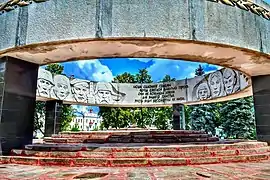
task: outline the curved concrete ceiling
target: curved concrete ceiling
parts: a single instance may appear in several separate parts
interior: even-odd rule
[[[270,74],[270,55],[243,48],[226,45],[221,44],[187,40],[166,39],[158,38],[119,38],[115,39],[93,39],[73,40],[52,42],[28,45],[21,47],[13,48],[6,50],[0,52],[0,57],[9,56],[42,65],[57,62],[61,62],[72,61],[82,59],[92,59],[106,57],[136,57],[165,58],[179,60],[186,60],[214,64],[239,70],[250,76],[256,76]]]

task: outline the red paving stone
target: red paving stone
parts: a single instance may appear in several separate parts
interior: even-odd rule
[[[94,179],[109,180],[173,180],[212,179],[216,180],[223,179],[237,179],[242,180],[246,179],[253,180],[270,180],[270,161],[264,161],[259,163],[231,163],[225,164],[203,165],[177,166],[169,167],[165,166],[161,167],[127,167],[123,168],[109,167],[57,167],[47,167],[23,165],[8,164],[4,165],[0,165],[0,180],[72,180],[81,179],[75,177],[85,174],[92,178],[87,179],[93,179],[93,176],[102,175],[107,175],[106,176]],[[84,180],[88,178],[80,178]]]

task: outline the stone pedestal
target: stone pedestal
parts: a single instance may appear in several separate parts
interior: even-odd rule
[[[8,57],[3,57],[5,58],[0,59],[0,153],[3,155],[9,155],[11,149],[17,148],[22,148],[26,145],[32,143],[33,133],[33,126],[35,106],[36,92],[37,79],[38,71],[38,65],[17,59],[12,58]]]
[[[182,104],[173,104],[173,129],[176,130],[184,130],[185,128],[185,120],[184,105]]]
[[[45,134],[43,134],[47,137],[51,136],[53,134],[57,134],[60,132],[61,128],[61,120],[60,118],[62,110],[62,101],[47,101],[46,104],[45,124]]]
[[[269,143],[270,143],[270,75],[265,75],[267,76],[262,76],[252,77],[253,94],[254,98],[255,115],[256,123],[257,139],[260,141],[265,141]]]

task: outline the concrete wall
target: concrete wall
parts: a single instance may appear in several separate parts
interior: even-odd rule
[[[0,15],[0,50],[17,46],[28,44],[53,41],[73,39],[92,38],[127,37],[152,37],[194,40],[232,45],[247,48],[266,53],[270,53],[270,21],[251,12],[219,3],[212,2],[205,0],[105,0],[50,0],[40,3],[33,3],[24,7],[19,7],[9,12],[6,12]],[[260,0],[255,1],[269,10],[270,6]]]
[[[189,79],[160,83],[136,83],[117,83],[95,82],[79,79],[69,78],[63,75],[53,75],[47,70],[40,68],[39,70],[37,84],[37,99],[47,101],[53,99],[63,101],[70,104],[78,104],[102,106],[163,106],[180,103],[194,103],[202,101],[205,102],[209,100],[216,100],[220,98],[234,95],[240,93],[249,87],[251,83],[249,78],[243,74],[229,68],[225,68],[203,76],[199,76]]]

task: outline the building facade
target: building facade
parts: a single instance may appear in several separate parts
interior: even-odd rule
[[[90,110],[89,112],[83,113],[76,113],[76,117],[74,118],[70,124],[71,127],[77,126],[78,127],[80,131],[91,131],[99,128],[101,124],[102,120],[102,117],[99,117],[98,114],[97,114]]]

